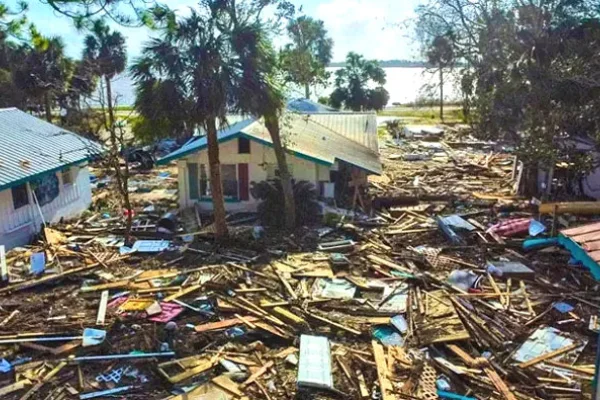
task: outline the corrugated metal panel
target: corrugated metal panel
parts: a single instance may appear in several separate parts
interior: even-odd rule
[[[33,116],[15,108],[0,109],[0,190],[25,181],[33,177],[71,165],[85,160],[101,151],[101,147],[96,143]]]
[[[319,113],[308,116],[313,121],[326,127],[349,139],[361,144],[376,152],[379,152],[377,130],[377,121],[376,114],[372,113]]]

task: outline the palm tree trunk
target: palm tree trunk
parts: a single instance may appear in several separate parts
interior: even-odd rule
[[[265,115],[265,124],[270,134],[273,144],[274,151],[276,156],[280,177],[282,184],[285,206],[285,225],[288,230],[294,230],[296,223],[296,210],[292,179],[286,160],[285,150],[281,140],[278,115]]]
[[[440,66],[439,72],[440,76],[440,118],[443,123],[444,121],[444,85],[443,68]]]
[[[212,195],[213,211],[215,222],[215,235],[217,239],[222,239],[228,237],[228,231],[226,223],[226,214],[224,202],[223,189],[221,177],[219,154],[219,147],[217,133],[216,122],[215,118],[208,118],[206,125],[208,148],[208,153],[210,173],[211,178],[210,181]]]
[[[48,122],[52,123],[52,115],[51,102],[50,95],[47,91],[44,95],[44,99],[46,119]]]
[[[305,86],[305,97],[306,99],[310,99],[310,87],[308,83],[306,83]]]

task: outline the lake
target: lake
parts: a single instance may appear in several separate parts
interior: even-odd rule
[[[431,97],[426,95],[425,86],[438,83],[438,75],[434,76],[423,68],[384,68],[387,78],[386,88],[390,94],[389,107],[394,103],[408,103],[413,102],[422,97]],[[118,97],[117,101],[118,105],[132,105],[135,99],[135,95],[132,80],[127,76],[123,75],[118,77],[113,80],[113,91]],[[457,100],[459,97],[459,92],[454,82],[455,79],[448,79],[444,87],[446,100]],[[329,95],[333,89],[333,75],[332,73],[331,84],[325,88],[317,88],[317,97]],[[304,91],[298,88],[291,90],[290,97],[303,97]],[[339,68],[327,68],[332,72]],[[437,91],[434,96],[438,96]]]

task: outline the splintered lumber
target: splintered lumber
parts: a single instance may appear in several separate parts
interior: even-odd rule
[[[456,345],[452,344],[447,344],[446,347],[450,350],[462,360],[467,366],[472,367],[476,367],[477,361],[462,349]]]
[[[372,343],[374,357],[377,370],[378,381],[379,381],[382,398],[382,400],[393,400],[396,398],[393,394],[393,387],[388,377],[389,374],[383,346],[377,342],[373,340]]]
[[[539,214],[563,214],[586,215],[594,215],[600,213],[600,202],[594,202],[573,202],[551,203],[545,203],[539,206]]]
[[[368,255],[367,258],[373,263],[378,265],[382,265],[392,269],[407,273],[413,273],[410,270],[393,262],[374,255]]]
[[[346,326],[327,319],[315,314],[316,313],[312,313],[311,312],[310,317],[318,320],[327,324],[338,328],[350,333],[352,333],[358,336],[362,334],[362,332]]]
[[[201,288],[201,285],[193,285],[191,286],[186,288],[165,298],[163,301],[166,302],[170,302],[181,297],[193,292]]]
[[[16,391],[22,390],[23,389],[27,386],[31,385],[32,383],[29,379],[25,379],[10,385],[0,388],[0,397],[7,395]]]
[[[19,400],[27,400],[32,396],[44,385],[60,372],[60,370],[66,366],[68,362],[65,361],[61,362],[54,368],[49,372],[35,385],[26,393]]]
[[[360,398],[363,399],[367,399],[370,397],[369,393],[364,376],[360,370],[356,370],[356,375],[358,380],[358,384],[360,393]]]
[[[582,345],[580,344],[575,343],[556,350],[552,352],[547,353],[534,358],[528,361],[523,362],[517,365],[521,368],[527,368],[549,359],[553,358],[558,356],[576,349]]]
[[[272,309],[274,313],[278,314],[278,316],[297,324],[306,324],[306,321],[302,318],[291,312],[281,307],[275,307]]]
[[[293,299],[297,301],[298,297],[293,289],[290,284],[280,271],[276,271],[277,276],[288,293],[292,298]]]
[[[105,319],[108,301],[109,291],[105,289],[102,293],[98,310],[96,324],[99,325],[104,325],[105,323]]]
[[[217,377],[213,378],[211,382],[223,389],[239,397],[243,397],[244,393],[240,390],[239,385],[234,382],[228,377],[224,374]]]
[[[40,285],[52,283],[59,280],[71,275],[91,270],[100,266],[100,263],[96,263],[77,268],[72,269],[62,273],[54,275],[48,275],[41,278],[32,280],[25,282],[13,285],[0,289],[0,294],[10,293],[24,290],[32,288]]]
[[[243,322],[237,318],[230,319],[211,323],[209,323],[195,326],[195,332],[204,332],[229,328],[238,325],[243,324]],[[259,320],[259,318],[251,316],[246,316],[244,320],[251,322],[255,322]]]
[[[197,375],[209,370],[218,364],[218,357],[214,357],[209,359],[202,355],[200,356],[193,356],[181,359],[165,362],[158,365],[158,372],[173,384],[176,384]],[[165,368],[173,366],[177,366],[185,370],[175,375],[169,375]]]
[[[240,385],[242,389],[251,384],[254,382],[265,373],[266,373],[269,368],[273,367],[274,363],[273,361],[269,361],[254,373],[245,381]]]
[[[493,368],[489,367],[484,367],[483,369],[486,374],[496,388],[502,395],[506,400],[517,400],[516,396],[511,392],[507,385]]]
[[[536,314],[532,306],[530,299],[526,290],[526,286],[524,282],[520,280],[519,284],[524,296],[528,311],[531,315],[535,316]]]

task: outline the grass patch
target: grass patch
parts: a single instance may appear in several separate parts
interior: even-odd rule
[[[397,107],[387,108],[377,114],[381,116],[397,117],[407,124],[437,124],[441,123],[441,120],[438,107]],[[464,121],[462,113],[462,108],[458,106],[448,106],[444,108],[444,123],[461,123]]]

